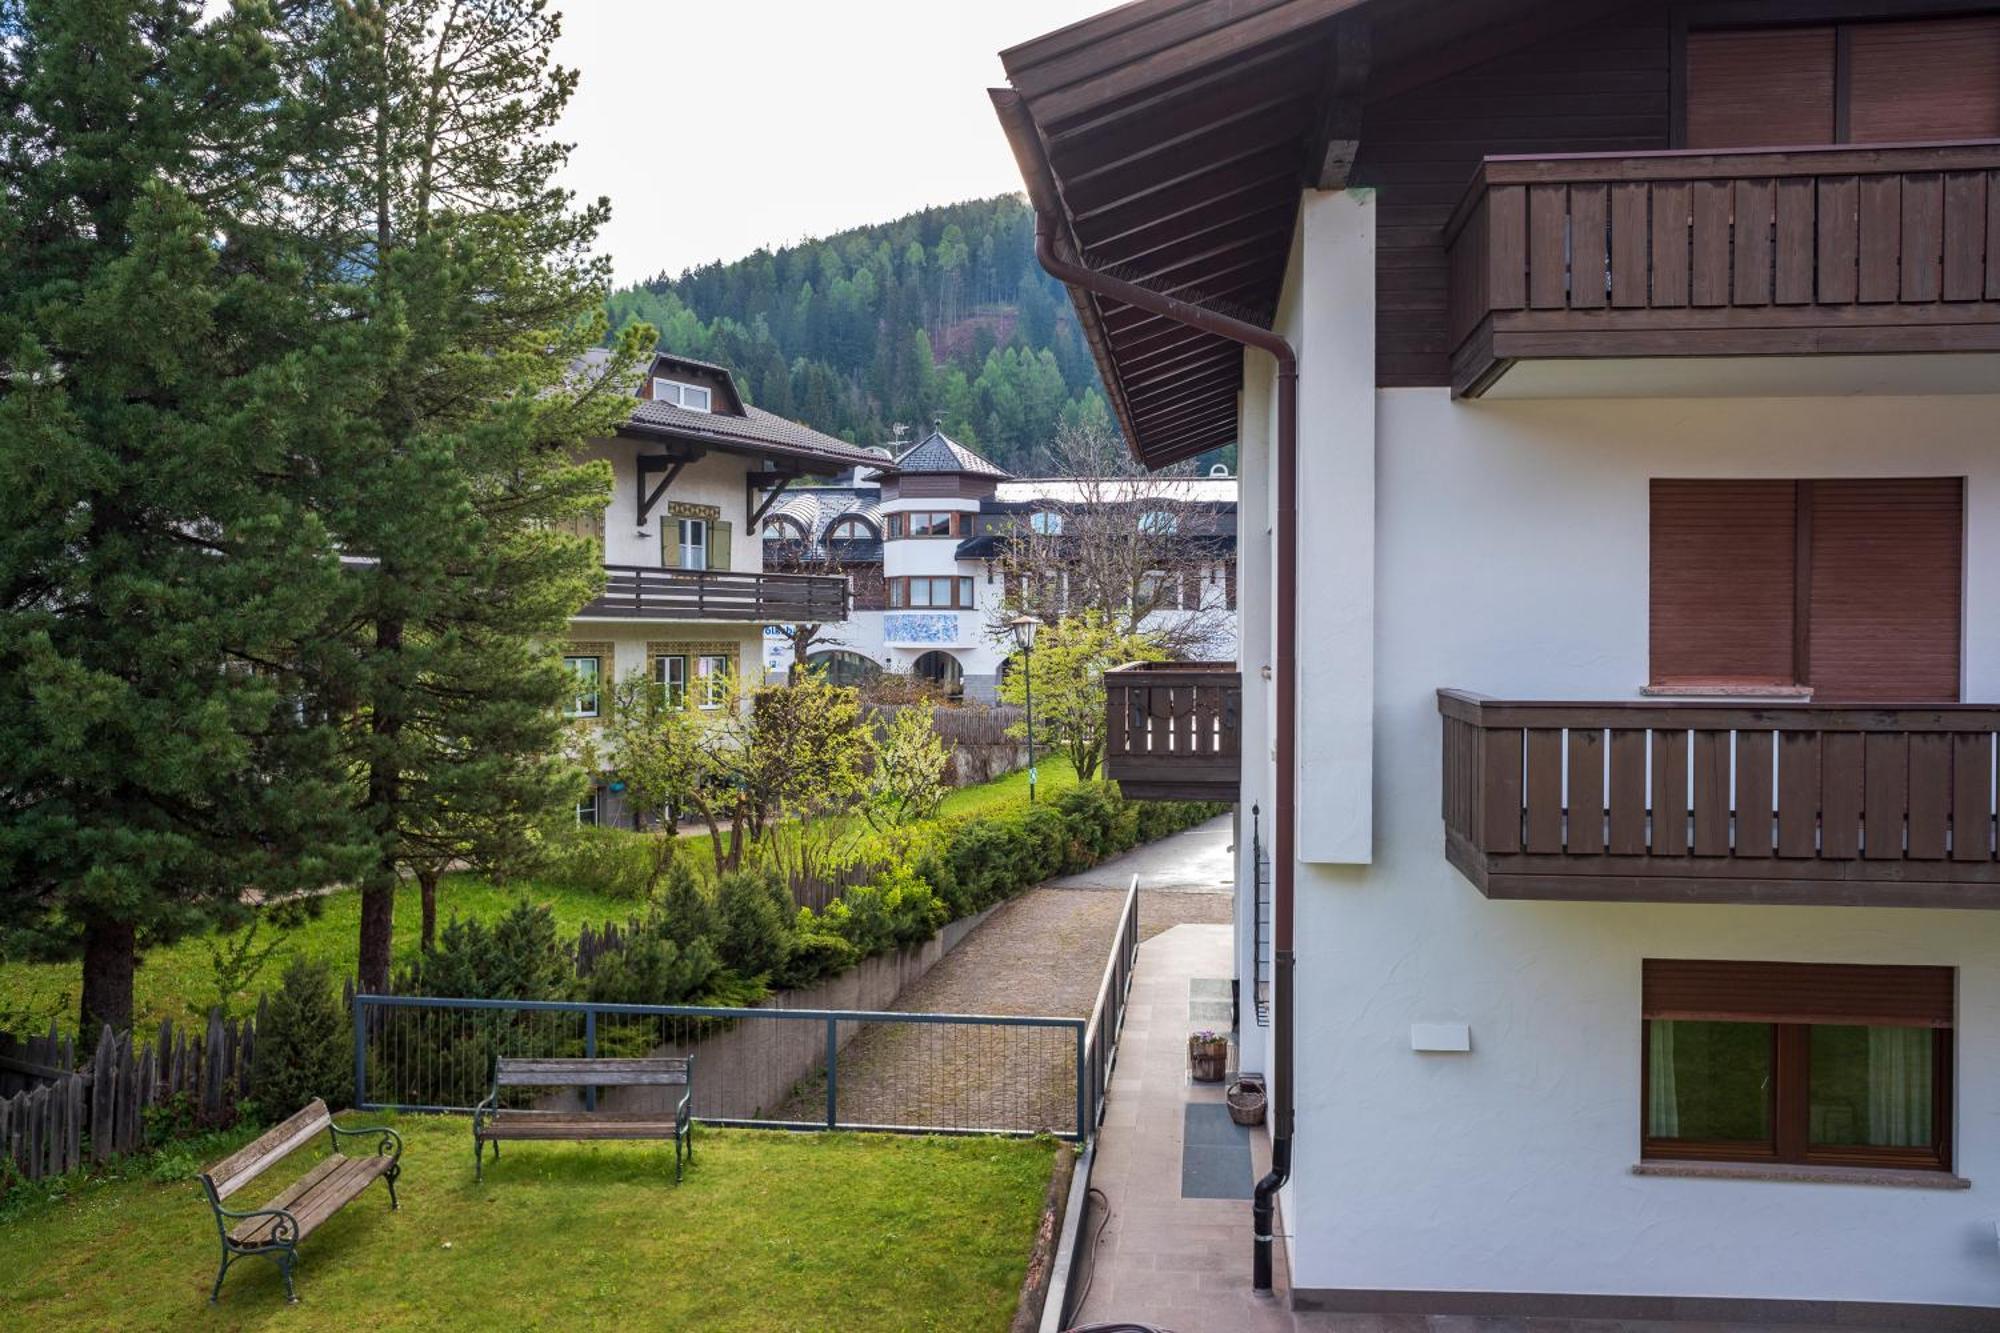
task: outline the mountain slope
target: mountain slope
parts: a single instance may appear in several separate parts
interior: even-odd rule
[[[1112,426],[1099,379],[1061,285],[1046,276],[1033,259],[1033,214],[1017,195],[932,208],[888,222],[655,279],[611,294],[609,306],[614,327],[639,318],[659,327],[663,348],[729,365],[754,403],[858,444],[890,443],[900,425],[912,439],[938,419],[947,432],[1018,474],[1043,470],[1043,449],[1063,420]]]

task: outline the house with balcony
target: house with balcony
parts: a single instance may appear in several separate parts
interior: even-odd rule
[[[1134,453],[1156,467],[1232,441],[1239,447],[1241,648],[1233,670],[1150,668],[1113,677],[1109,771],[1135,796],[1204,793],[1238,801],[1239,1064],[1269,1081],[1271,1158],[1243,1255],[1266,1286],[1279,1248],[1295,1308],[1364,1312],[1808,1321],[1874,1327],[2000,1328],[2000,863],[1995,860],[2000,637],[2000,15],[1995,6],[1918,0],[1698,0],[1676,3],[1399,0],[1139,1],[1009,49],[994,101],[1037,213],[1041,262],[1067,283]]]
[[[791,485],[801,479],[833,477],[864,463],[884,468],[882,457],[746,404],[728,368],[661,352],[637,386],[634,410],[614,437],[592,443],[586,455],[610,462],[614,478],[613,499],[589,527],[605,555],[606,589],[571,620],[564,661],[580,680],[572,715],[588,720],[610,705],[610,683],[641,671],[691,710],[722,708],[730,679],[762,680],[766,627],[805,620],[837,624],[848,615],[849,585],[845,576],[765,572],[760,526]],[[611,775],[578,808],[582,822],[626,823],[632,818]]]
[[[888,456],[892,467],[883,472],[861,469],[847,485],[799,487],[783,497],[764,522],[766,563],[836,572],[848,577],[855,594],[848,620],[813,639],[806,660],[842,684],[886,670],[927,679],[950,697],[991,704],[1016,652],[1002,622],[1024,599],[1010,596],[1028,553],[1049,563],[1032,602],[1048,617],[1062,614],[1068,580],[1083,563],[1064,542],[1106,542],[1116,523],[1172,525],[1173,532],[1141,546],[1170,556],[1175,569],[1155,571],[1141,592],[1152,605],[1140,621],[1179,647],[1182,639],[1204,655],[1232,656],[1235,648],[1235,480],[1228,476],[1137,478],[1016,478],[935,427],[925,438]],[[789,669],[793,643],[776,636],[767,642],[767,669]]]

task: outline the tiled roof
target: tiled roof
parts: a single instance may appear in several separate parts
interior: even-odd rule
[[[971,450],[957,443],[935,428],[932,433],[895,460],[895,470],[900,473],[959,473],[1008,479],[1010,474]]]
[[[746,407],[746,416],[693,411],[665,402],[643,400],[636,403],[626,428],[649,434],[663,434],[737,451],[825,462],[840,467],[860,465],[875,468],[889,467],[878,453],[846,443],[804,425],[754,407]]]
[[[782,516],[794,521],[817,541],[840,519],[851,516],[862,518],[879,534],[882,528],[879,487],[831,486],[789,489],[773,508],[771,517]]]

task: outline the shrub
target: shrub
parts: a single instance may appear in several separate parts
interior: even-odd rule
[[[424,993],[446,997],[543,1000],[568,998],[574,981],[572,959],[559,940],[551,908],[525,901],[518,902],[489,927],[476,919],[461,921],[455,917],[443,929],[437,949],[419,964],[417,980]]]
[[[773,978],[775,984],[788,988],[805,986],[848,969],[860,960],[861,954],[850,942],[807,908],[800,907],[794,921],[787,958]]]
[[[655,873],[656,855],[652,836],[610,827],[581,825],[565,830],[545,844],[539,878],[553,887],[616,898],[637,900],[644,897]]]
[[[1138,802],[1123,802],[1113,784],[1093,782],[1081,784],[1061,791],[1052,804],[1064,819],[1068,840],[1064,868],[1065,873],[1079,872],[1133,846],[1138,836]]]
[[[850,889],[820,914],[819,926],[843,937],[862,958],[929,939],[951,917],[948,909],[925,882],[906,866],[887,872],[875,882]]]
[[[793,902],[789,891],[774,871],[764,869],[733,872],[722,876],[716,887],[715,915],[719,926],[718,946],[722,963],[746,978],[773,975],[782,968],[791,942]]]
[[[666,870],[656,901],[656,911],[661,935],[684,948],[701,939],[713,940],[721,931],[715,903],[708,890],[685,862],[677,859]]]
[[[697,939],[685,949],[652,930],[642,930],[621,950],[610,951],[599,958],[587,983],[588,998],[599,1003],[642,1004],[673,1004],[700,999],[723,966],[709,940]]]
[[[334,1108],[343,1108],[353,1101],[353,1045],[349,1022],[337,1000],[331,970],[324,961],[300,959],[289,965],[258,1029],[252,1075],[252,1095],[264,1117],[273,1120],[284,1119],[317,1096]]]
[[[1035,804],[1017,812],[1012,816],[1020,842],[1017,867],[1022,877],[1012,891],[1018,892],[1063,872],[1068,860],[1069,829],[1063,815],[1049,805]]]

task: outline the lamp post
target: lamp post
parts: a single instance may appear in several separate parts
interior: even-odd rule
[[[1041,622],[1033,615],[1023,614],[1010,619],[1008,627],[1023,656],[1024,683],[1026,694],[1026,719],[1028,750],[1028,781],[1030,802],[1035,803],[1037,778],[1034,747],[1032,681],[1032,650]]]

